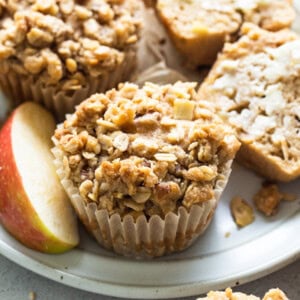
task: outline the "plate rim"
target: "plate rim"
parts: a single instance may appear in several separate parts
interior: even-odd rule
[[[102,295],[118,297],[130,299],[159,299],[178,298],[199,295],[213,289],[223,289],[229,286],[233,287],[244,284],[267,275],[278,270],[283,267],[300,259],[300,247],[294,247],[288,252],[280,254],[278,258],[268,261],[244,272],[239,272],[225,278],[220,277],[210,281],[206,280],[199,282],[188,283],[159,286],[153,286],[140,284],[124,284],[108,282],[91,277],[73,274],[64,269],[56,268],[30,256],[36,254],[47,257],[47,254],[43,254],[26,248],[18,242],[14,241],[21,249],[17,249],[2,239],[0,239],[0,253],[8,259],[24,268],[49,279],[71,287]],[[262,237],[253,241],[250,241],[235,248],[242,248],[267,236],[276,235],[276,231],[284,229],[287,230],[289,226],[294,226],[293,219],[298,220],[298,227],[300,224],[299,209],[287,223],[283,223],[270,232],[267,233]],[[97,253],[85,252],[81,249],[76,248],[72,250],[74,255],[82,253],[87,256],[92,256],[97,257]],[[4,228],[3,233],[9,239],[13,239]],[[30,255],[28,255],[21,251],[23,246]],[[135,260],[135,262],[147,263],[152,261],[139,261]],[[177,263],[172,260],[170,261],[166,260],[167,263]],[[61,255],[68,255],[69,252]],[[115,259],[113,256],[109,259]],[[120,257],[123,261],[125,259]],[[232,251],[231,248],[228,252]]]

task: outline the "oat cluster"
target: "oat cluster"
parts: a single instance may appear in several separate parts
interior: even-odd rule
[[[262,212],[265,216],[269,217],[277,214],[279,209],[280,203],[283,201],[295,201],[297,197],[294,194],[284,193],[280,191],[278,185],[266,182],[267,183],[264,183],[260,190],[254,195],[253,200],[254,203],[258,211]]]
[[[105,72],[113,70],[124,61],[126,54],[133,46],[138,38],[140,23],[137,13],[139,8],[138,1],[130,0],[27,0],[20,1],[13,0],[8,1],[0,0],[0,66],[2,71],[13,69],[16,73],[37,76],[43,79],[45,83],[53,85],[63,81],[62,90],[75,90],[81,88],[85,83],[85,75],[98,76]]]
[[[196,101],[195,83],[178,83],[174,85],[159,86],[149,83],[142,88],[130,83],[120,84],[118,89],[94,95],[79,105],[74,115],[69,115],[63,125],[57,129],[53,138],[55,145],[65,153],[63,161],[67,176],[75,185],[86,203],[95,202],[99,209],[107,209],[110,214],[131,215],[135,218],[141,215],[151,216],[156,215],[163,217],[169,212],[176,212],[180,205],[188,209],[194,204],[199,204],[213,198],[216,181],[222,178],[226,163],[233,158],[240,145],[229,128],[215,115],[211,103]]]

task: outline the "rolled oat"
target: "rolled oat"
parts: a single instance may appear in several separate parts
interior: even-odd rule
[[[231,201],[230,206],[231,212],[236,224],[240,227],[244,227],[252,223],[255,220],[254,211],[251,205],[242,198],[240,197],[234,197]]]

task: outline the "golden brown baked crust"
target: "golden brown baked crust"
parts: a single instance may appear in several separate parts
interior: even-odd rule
[[[279,30],[290,26],[295,16],[290,0],[265,1],[255,0],[248,1],[232,0],[190,0],[186,1],[180,0],[158,0],[156,6],[159,17],[164,24],[170,35],[176,47],[186,58],[189,63],[193,65],[209,65],[213,63],[217,54],[222,48],[225,42],[233,40],[237,34],[243,22],[251,22],[260,26],[265,29],[273,31]]]
[[[298,54],[300,47],[300,42],[296,34],[288,30],[283,30],[275,33],[269,32],[249,24],[245,24],[242,29],[244,35],[238,42],[225,45],[224,49],[199,91],[199,98],[213,101],[217,106],[220,114],[235,128],[242,145],[237,157],[239,161],[266,177],[273,180],[288,181],[294,179],[300,175],[300,157],[298,107],[300,98],[296,88],[300,83],[300,68]]]
[[[148,83],[140,90],[137,85],[127,83],[120,85],[118,90],[112,90],[104,94],[97,94],[80,104],[75,113],[67,118],[62,127],[57,129],[54,137],[56,146],[64,152],[64,165],[69,178],[78,189],[80,195],[86,203],[95,203],[99,209],[106,209],[110,215],[117,213],[121,216],[131,215],[135,218],[143,214],[149,217],[156,215],[163,218],[170,212],[176,212],[181,205],[188,210],[195,204],[199,204],[213,198],[216,181],[229,161],[234,157],[239,145],[232,132],[212,111],[212,106],[205,102],[196,102],[195,83],[178,83],[172,85],[160,86]]]

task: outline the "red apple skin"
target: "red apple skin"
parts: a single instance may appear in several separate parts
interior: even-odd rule
[[[27,196],[22,183],[13,154],[12,141],[12,133],[11,135],[13,119],[16,112],[15,110],[6,122],[0,132],[0,220],[2,224],[15,238],[28,247],[41,252],[54,253],[60,253],[65,251],[74,247],[74,245],[63,244],[56,239],[48,230],[39,218]]]

